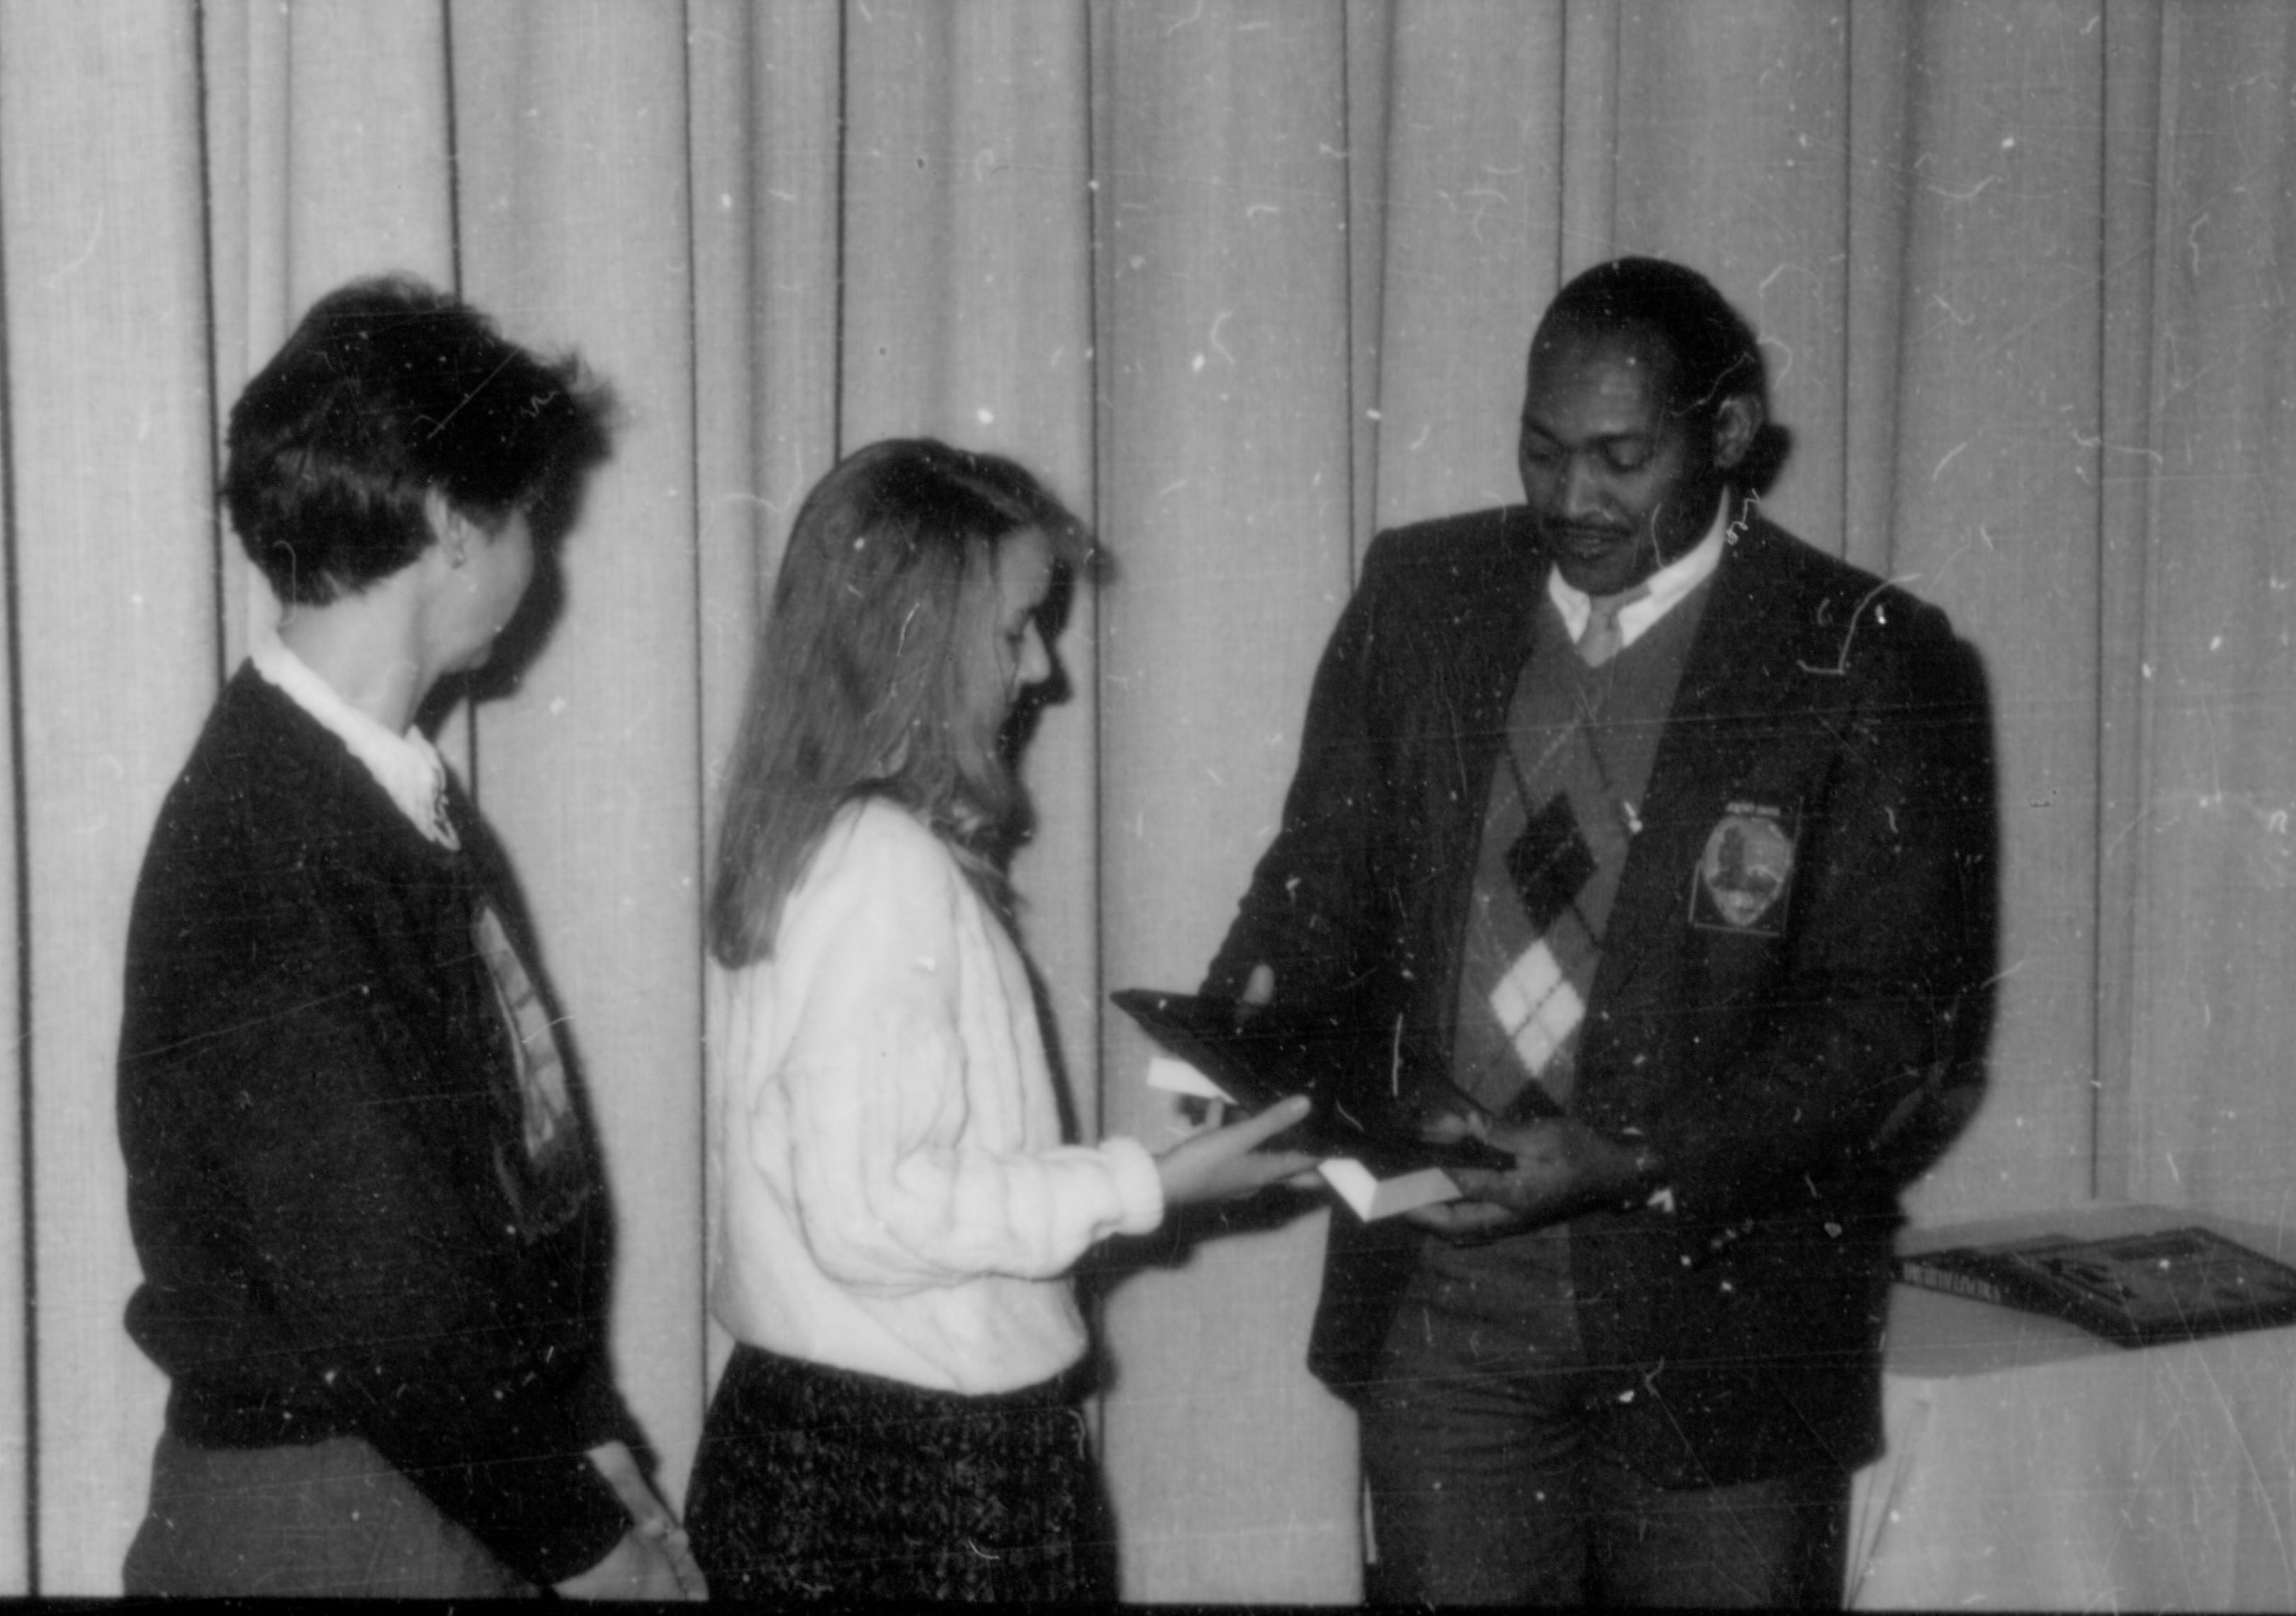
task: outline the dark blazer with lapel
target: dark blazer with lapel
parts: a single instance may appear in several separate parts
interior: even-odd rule
[[[1665,1485],[1727,1485],[1824,1464],[1854,1467],[1879,1451],[1879,1343],[1898,1194],[1973,1104],[1989,1021],[1995,936],[1991,727],[1980,668],[1937,610],[1751,516],[1737,523],[1710,593],[1655,759],[1583,1024],[1572,1113],[1605,1135],[1647,1136],[1667,1161],[1673,1205],[1585,1216],[1571,1224],[1582,1339],[1602,1374],[1609,1438],[1650,1478]],[[1546,573],[1525,512],[1512,506],[1382,534],[1319,667],[1285,816],[1208,977],[1207,991],[1237,992],[1256,962],[1273,965],[1280,1000],[1349,1005],[1404,1032],[1405,1070],[1422,1095],[1447,1085],[1460,951],[1480,822],[1513,688],[1541,620]],[[1423,1235],[1400,1219],[1367,1226],[1335,1212],[1310,1363],[1343,1396],[1366,1382]],[[1731,923],[1706,893],[1726,822],[1774,827],[1792,849],[1785,887],[1750,923]]]

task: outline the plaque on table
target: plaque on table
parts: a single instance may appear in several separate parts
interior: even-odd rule
[[[1905,1283],[2067,1320],[2121,1346],[2131,1348],[2296,1322],[2296,1269],[2207,1228],[2188,1226],[2118,1236],[2083,1238],[2051,1235],[1906,1255],[1898,1259],[1897,1276]]]

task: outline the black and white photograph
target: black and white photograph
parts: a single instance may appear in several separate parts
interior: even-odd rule
[[[548,1597],[670,1603],[2288,1610],[2296,1594],[2296,6],[2283,0],[0,0],[0,1600]]]

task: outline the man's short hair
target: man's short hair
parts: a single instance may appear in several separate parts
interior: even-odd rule
[[[408,275],[357,280],[329,293],[311,308],[276,356],[250,381],[230,414],[223,498],[244,548],[285,603],[322,604],[363,589],[411,564],[431,538],[423,500],[432,492],[489,532],[541,496],[553,478],[603,455],[607,431],[605,398],[572,357],[547,361],[501,338],[485,315]]]
[[[1694,419],[1710,422],[1720,404],[1730,396],[1752,394],[1767,417],[1768,400],[1766,366],[1756,335],[1749,324],[1704,276],[1685,266],[1652,258],[1628,257],[1603,263],[1576,276],[1557,295],[1540,323],[1540,335],[1570,324],[1603,331],[1640,327],[1658,336],[1673,356],[1672,406]]]

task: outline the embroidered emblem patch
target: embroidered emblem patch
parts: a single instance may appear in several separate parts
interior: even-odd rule
[[[1775,937],[1782,931],[1795,861],[1795,824],[1792,809],[1783,805],[1733,800],[1710,834],[1700,860],[1691,921],[1695,925]]]

